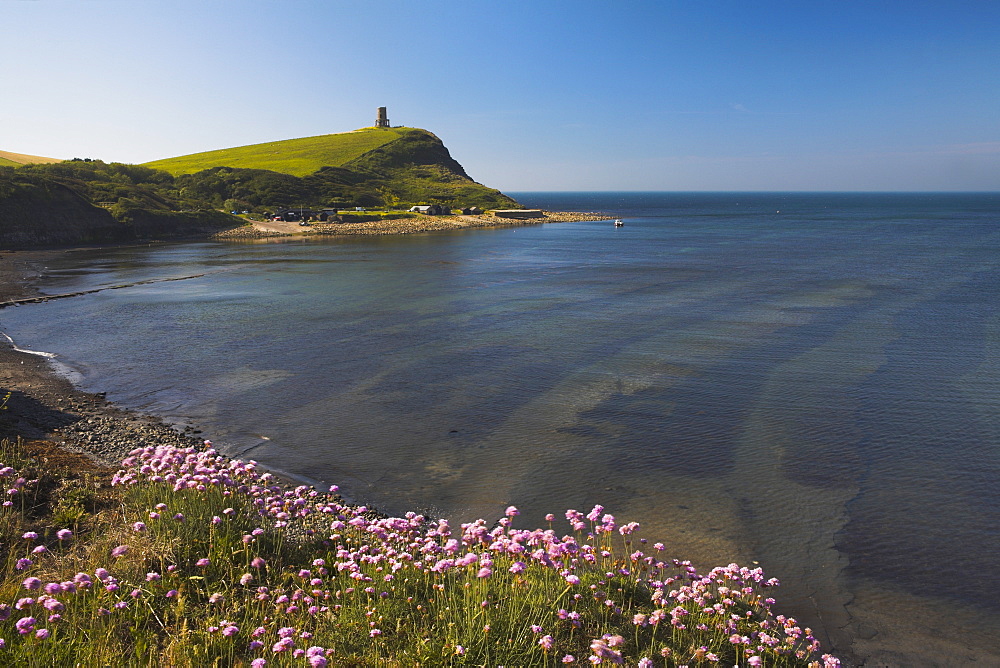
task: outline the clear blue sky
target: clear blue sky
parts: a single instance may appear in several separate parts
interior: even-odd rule
[[[507,190],[1000,190],[1000,1],[890,1],[536,0],[238,0],[0,0],[0,92],[0,150],[56,157],[89,157],[133,163],[206,150],[356,129],[373,124],[376,107],[387,105],[391,124],[421,127],[437,133],[475,180]]]

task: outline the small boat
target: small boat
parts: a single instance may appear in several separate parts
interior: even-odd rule
[[[623,225],[623,221],[620,219],[616,219],[614,222],[614,226],[617,227],[622,227]]]

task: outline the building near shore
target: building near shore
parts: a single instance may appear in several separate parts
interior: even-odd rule
[[[411,207],[408,211],[422,213],[428,215],[449,215],[451,212],[450,208],[441,205],[435,204],[433,205],[420,205]]]

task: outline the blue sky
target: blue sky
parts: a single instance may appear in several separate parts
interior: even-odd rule
[[[1000,2],[977,2],[866,2],[662,0],[656,1],[314,0],[0,0],[3,45],[0,51],[0,150],[56,157],[89,157],[135,163],[205,150],[356,129],[373,123],[376,106],[387,106],[391,123],[424,128],[438,134],[474,179],[505,191],[552,190],[1000,190]]]

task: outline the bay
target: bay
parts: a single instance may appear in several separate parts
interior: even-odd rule
[[[603,505],[623,521],[640,521],[645,537],[666,542],[669,554],[705,565],[756,561],[783,582],[777,605],[815,628],[825,647],[879,665],[971,665],[997,655],[990,637],[1000,637],[1000,493],[995,482],[1000,474],[1000,195],[960,193],[514,193],[528,207],[608,212],[626,223],[586,222],[400,236],[245,244],[204,242],[73,251],[49,264],[40,288],[55,293],[159,278],[200,277],[109,291],[3,311],[0,325],[19,345],[57,353],[60,366],[82,386],[123,405],[203,428],[222,450],[318,485],[338,484],[348,497],[396,515],[413,509],[462,521],[499,518],[507,505],[518,505],[524,525],[539,526],[545,513]]]

